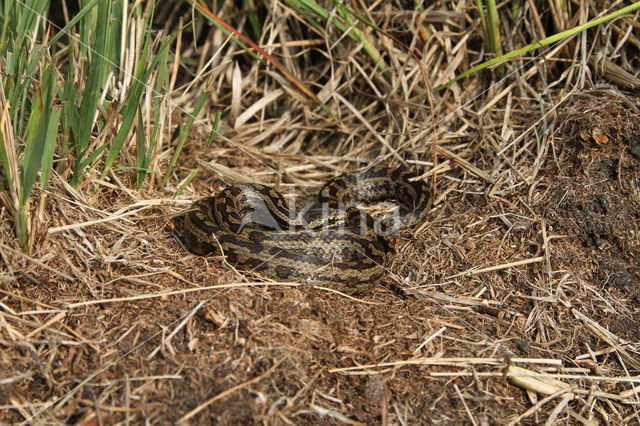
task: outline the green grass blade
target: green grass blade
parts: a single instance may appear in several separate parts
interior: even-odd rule
[[[487,35],[489,31],[487,21],[488,21],[487,14],[485,9],[483,0],[476,0],[476,7],[478,11],[480,22],[483,32],[483,34]]]
[[[20,164],[22,186],[19,199],[20,207],[25,205],[35,181],[42,162],[42,157],[44,149],[44,139],[48,125],[43,104],[43,95],[39,94],[32,104],[31,113],[26,129],[25,140],[25,149]]]
[[[81,170],[85,169],[91,165],[107,150],[108,146],[107,144],[103,144],[85,157],[81,162],[77,163],[77,167]]]
[[[246,37],[229,24],[224,21],[212,12],[199,0],[184,0],[198,10],[207,19],[226,35],[232,38],[233,42],[240,46],[244,51],[255,59],[259,58],[252,48],[251,43]]]
[[[177,189],[176,191],[176,195],[180,195],[183,193],[184,189],[198,174],[201,169],[200,167],[196,167],[195,169],[191,171],[189,175],[179,184]]]
[[[138,119],[136,136],[137,134],[136,155],[136,186],[139,190],[143,185],[146,174],[146,169],[148,164],[147,151],[144,128],[144,124],[142,111],[139,107],[137,115]]]
[[[122,121],[120,125],[115,139],[108,152],[102,172],[100,177],[104,178],[113,165],[123,146],[128,137],[137,112],[142,94],[145,88],[145,82],[151,73],[151,66],[147,70],[143,70],[144,74],[139,76],[135,81],[129,95],[125,101],[122,113]]]
[[[388,81],[391,77],[388,68],[388,64],[386,63],[377,49],[371,42],[365,33],[360,30],[355,24],[353,17],[364,23],[369,22],[365,19],[360,17],[353,11],[338,3],[338,11],[342,21],[337,19],[327,10],[322,7],[313,0],[287,0],[288,4],[295,8],[317,16],[330,23],[341,31],[346,33],[353,40],[362,44],[364,50],[370,56],[374,63],[381,71]]]
[[[53,158],[56,146],[59,125],[61,113],[61,106],[55,102],[54,98],[56,86],[55,73],[48,67],[48,72],[45,76],[43,89],[49,95],[45,100],[45,106],[48,106],[48,124],[44,136],[44,144],[42,157],[40,181],[41,190],[44,190],[49,180],[49,175],[53,165]]]
[[[3,175],[7,182],[6,186],[10,200],[9,204],[16,210],[19,202],[20,187],[19,172],[19,167],[17,159],[17,150],[14,144],[15,138],[13,134],[13,126],[11,121],[10,106],[5,97],[5,90],[3,80],[0,78],[0,163],[2,167]],[[0,71],[2,71],[1,66],[3,61],[0,61]]]
[[[45,16],[49,6],[49,1],[45,0],[40,1],[36,0],[28,2],[17,2],[17,24],[15,28],[15,34],[18,36],[15,42],[18,49],[22,49],[33,40],[38,39],[38,28],[36,28],[36,22],[40,16]]]
[[[262,36],[262,23],[260,22],[260,18],[258,14],[255,0],[246,0],[244,3],[244,9],[248,19],[249,24],[254,35],[258,41]]]
[[[198,98],[195,103],[193,110],[189,116],[188,120],[183,124],[181,125],[178,139],[178,143],[168,169],[163,179],[163,184],[166,185],[174,171],[179,158],[181,154],[193,124],[205,103],[210,97],[210,92],[203,92]]]
[[[50,38],[48,44],[50,47],[55,45],[58,40],[65,35],[70,34],[72,29],[84,18],[86,14],[90,11],[97,5],[99,0],[92,0],[85,4],[69,21],[66,25]]]
[[[215,139],[216,140],[218,136],[218,130],[220,123],[222,112],[217,110],[214,117],[214,121],[212,125],[212,129],[206,143],[206,144],[207,149]]]
[[[28,212],[28,201],[37,177],[43,166],[51,167],[54,146],[57,129],[57,121],[60,114],[52,108],[52,98],[55,86],[54,73],[50,65],[44,69],[40,89],[33,102],[24,140],[25,146],[22,158],[20,162],[20,178],[21,184],[15,218],[16,233],[22,249],[27,249],[29,245]],[[42,175],[41,186],[45,186],[48,173]]]
[[[0,66],[2,70],[0,84],[0,161],[4,178],[6,182],[6,199],[13,215],[15,232],[21,247],[27,250],[29,243],[28,200],[40,170],[45,150],[47,129],[51,119],[51,110],[48,104],[54,89],[53,73],[50,59],[40,41],[45,33],[46,21],[40,18],[49,9],[49,0],[25,2],[5,2],[0,12]]]
[[[158,58],[157,73],[155,79],[154,93],[159,94],[159,96],[153,96],[151,102],[153,114],[152,119],[152,127],[148,141],[144,158],[145,160],[140,169],[147,170],[155,157],[159,139],[161,141],[167,110],[166,106],[167,98],[164,94],[169,90],[170,78],[169,71],[169,43],[161,49],[158,54]],[[144,173],[137,184],[141,186],[146,172]],[[174,38],[170,38],[172,43]]]
[[[497,56],[502,56],[503,52],[500,34],[499,16],[495,0],[487,0],[488,22],[487,22],[489,42],[490,49]],[[498,76],[503,75],[505,70],[504,65],[499,65],[496,70]]]
[[[551,36],[544,39],[490,60],[473,67],[445,83],[435,88],[433,92],[437,92],[446,88],[458,81],[481,70],[494,66],[527,53],[536,49],[555,43],[612,20],[624,15],[640,9],[640,1],[611,13],[595,19],[566,31]]]
[[[139,57],[145,60],[151,56],[151,60],[147,63],[143,63],[139,64],[138,72],[134,78],[134,82],[121,114],[123,119],[113,144],[107,155],[101,176],[104,177],[113,165],[123,146],[128,136],[140,105],[140,101],[146,87],[146,83],[150,78],[153,72],[163,55],[150,55],[152,41],[149,35]],[[164,40],[160,48],[162,51],[167,50],[174,37],[169,37]],[[146,171],[146,166],[141,168]]]
[[[25,206],[39,172],[41,175],[41,188],[46,187],[50,170],[52,165],[60,113],[60,106],[54,105],[53,98],[55,94],[56,86],[55,73],[49,64],[43,71],[41,88],[34,102],[25,137],[25,148],[21,162],[21,175],[22,185],[20,197],[20,207]]]
[[[102,89],[105,83],[108,49],[109,19],[96,19],[95,40],[91,44],[93,52],[87,75],[86,87],[82,95],[77,132],[74,136],[73,141],[76,152],[76,162],[71,183],[76,186],[80,181],[85,169],[81,165],[85,163],[84,158],[88,147],[98,108]],[[100,0],[96,14],[98,17],[111,16],[111,0]],[[89,31],[86,24],[89,19],[83,20],[85,29]]]
[[[60,91],[60,99],[62,107],[61,123],[62,135],[60,149],[60,157],[65,159],[56,166],[57,171],[62,174],[69,164],[68,158],[70,149],[72,146],[71,140],[72,134],[78,134],[79,113],[73,101],[77,98],[77,88],[74,82],[74,67],[70,67],[67,72],[67,75]],[[73,61],[74,43],[73,39],[71,39],[68,56],[69,61]]]
[[[222,114],[220,110],[215,113],[214,121],[212,125],[212,129],[206,142],[207,149],[213,141],[217,139],[220,121]],[[196,167],[179,185],[176,191],[176,195],[182,194],[184,189],[197,175],[201,169],[200,167]]]

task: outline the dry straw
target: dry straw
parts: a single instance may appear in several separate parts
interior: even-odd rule
[[[192,422],[294,424],[419,424],[425,416],[444,423],[500,424],[535,423],[630,424],[638,421],[640,350],[637,339],[637,286],[624,286],[629,254],[640,253],[619,208],[601,216],[577,216],[577,206],[617,207],[620,199],[637,212],[630,190],[639,168],[629,136],[640,119],[637,96],[617,88],[637,86],[638,3],[620,9],[588,2],[509,2],[492,5],[497,23],[483,25],[476,5],[459,1],[419,2],[404,10],[401,2],[221,1],[213,11],[202,2],[140,2],[92,0],[75,13],[64,0],[57,30],[47,22],[46,2],[29,2],[43,9],[28,9],[23,2],[5,2],[0,13],[0,124],[3,193],[0,211],[0,423],[163,423]],[[180,216],[193,200],[235,182],[257,182],[275,186],[291,200],[307,200],[331,177],[373,164],[410,167],[433,189],[435,203],[425,224],[394,239],[396,255],[384,278],[409,294],[404,300],[381,287],[359,299],[293,282],[270,282],[249,272],[236,270],[220,256],[196,257],[180,243]],[[557,39],[557,43],[505,62],[485,49],[487,25],[497,25],[503,51],[521,53],[524,45]],[[442,91],[432,91],[487,60],[505,65],[503,79],[490,70],[470,74]],[[592,235],[585,229],[596,220],[620,215],[621,221]],[[250,56],[239,42],[242,36],[254,42]],[[621,10],[633,13],[605,21],[602,16]],[[569,39],[552,35],[572,31]]]

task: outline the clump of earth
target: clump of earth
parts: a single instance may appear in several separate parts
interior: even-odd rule
[[[640,340],[640,101],[608,90],[598,90],[577,95],[565,111],[563,133],[565,143],[560,147],[556,146],[547,163],[547,176],[554,178],[549,184],[551,195],[545,214],[556,235],[563,234],[579,242],[585,258],[591,259],[592,265],[585,265],[579,253],[574,253],[576,270],[583,278],[626,301],[635,319],[626,319],[610,324],[611,330],[622,337],[632,340]]]

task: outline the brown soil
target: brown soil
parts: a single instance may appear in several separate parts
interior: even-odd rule
[[[389,270],[410,295],[405,301],[381,288],[360,301],[320,289],[272,285],[243,285],[243,276],[222,267],[218,258],[195,257],[184,250],[175,234],[173,216],[189,202],[153,202],[124,220],[111,220],[53,234],[38,233],[39,258],[28,258],[3,244],[4,272],[0,300],[2,305],[1,376],[12,378],[0,383],[0,404],[22,407],[0,412],[0,422],[15,423],[35,415],[46,421],[73,424],[109,424],[130,421],[172,424],[203,403],[204,408],[188,421],[194,424],[374,424],[391,422],[417,424],[461,424],[473,419],[482,424],[501,424],[523,413],[533,405],[524,388],[503,376],[511,364],[535,371],[578,376],[561,379],[579,391],[559,421],[572,423],[580,417],[603,421],[612,405],[620,417],[637,420],[631,408],[635,400],[589,396],[589,390],[615,396],[629,388],[627,383],[579,378],[587,375],[625,377],[638,373],[640,357],[626,341],[639,341],[639,194],[640,173],[638,117],[605,92],[577,96],[566,109],[564,137],[549,153],[536,185],[498,196],[469,192],[450,192],[431,213],[427,225],[417,232],[403,234],[395,243],[398,254]],[[52,200],[39,219],[47,228],[102,218],[86,208],[71,191]],[[135,209],[126,192],[116,187],[96,193],[92,202]],[[551,402],[522,419],[531,425],[545,420],[557,402]],[[601,108],[598,125],[584,111]],[[508,265],[493,271],[468,272],[491,265]],[[195,184],[203,194],[209,184],[205,176]],[[10,241],[11,228],[5,218],[3,241]],[[598,409],[589,413],[584,402],[590,397]],[[530,264],[507,266],[522,259],[535,259]],[[537,358],[539,363],[527,363],[519,358]],[[349,372],[338,369],[358,366],[364,367]],[[218,289],[193,291],[214,284]]]
[[[546,176],[553,176],[546,185],[550,188],[550,203],[545,209],[545,215],[556,232],[567,235],[573,242],[571,249],[563,257],[581,279],[591,282],[617,299],[626,301],[629,312],[628,316],[607,319],[605,314],[596,320],[624,339],[635,341],[640,340],[640,135],[640,112],[629,108],[629,100],[604,89],[583,94],[576,99],[566,115],[565,133],[567,142],[560,150],[557,161],[550,161]]]

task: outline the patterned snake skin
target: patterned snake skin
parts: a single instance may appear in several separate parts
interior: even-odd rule
[[[197,200],[186,214],[183,229],[183,239],[187,248],[199,255],[223,252],[229,262],[244,270],[256,271],[265,276],[280,281],[299,281],[327,287],[353,295],[366,293],[385,275],[383,266],[392,252],[389,235],[422,221],[430,209],[432,198],[426,184],[421,181],[409,181],[416,176],[405,170],[374,167],[358,172],[347,173],[333,179],[324,185],[318,195],[318,203],[296,215],[288,207],[281,193],[262,184],[240,184],[227,187],[215,196]],[[354,203],[373,203],[392,199],[403,206],[405,213],[376,221],[363,210],[356,207]]]

